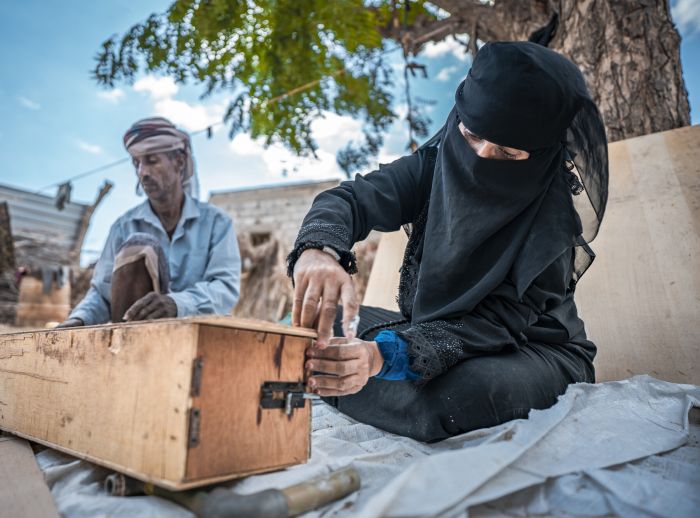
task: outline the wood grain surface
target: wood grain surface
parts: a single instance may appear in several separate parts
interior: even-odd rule
[[[200,411],[199,444],[188,451],[187,466],[187,479],[219,476],[226,473],[258,471],[269,468],[286,466],[306,462],[310,452],[310,431],[311,405],[308,401],[303,408],[295,409],[291,417],[287,416],[282,409],[264,409],[260,408],[261,385],[266,381],[304,381],[305,350],[310,344],[309,338],[202,325],[197,355],[202,361],[202,378],[199,396],[193,398],[192,406]]]
[[[0,428],[80,457],[133,474],[139,473],[141,478],[155,481],[160,479],[179,480],[184,476],[190,379],[197,338],[197,326],[151,323],[143,326],[112,326],[77,328],[40,332],[18,333],[0,336]]]
[[[648,374],[667,381],[700,384],[700,126],[693,126],[612,143],[609,147],[610,161],[610,196],[607,210],[599,236],[592,244],[598,257],[577,287],[576,300],[590,338],[597,344],[596,372],[598,381],[622,379],[638,374]]]

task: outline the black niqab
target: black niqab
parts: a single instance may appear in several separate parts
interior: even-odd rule
[[[429,144],[439,143],[412,316],[414,323],[459,316],[472,311],[479,302],[503,282],[513,282],[520,297],[539,274],[568,248],[576,247],[572,281],[577,281],[594,257],[587,244],[595,235],[603,215],[607,198],[607,144],[600,116],[587,91],[582,74],[574,64],[555,52],[533,43],[488,43],[479,50],[467,78],[457,89],[455,106],[442,130]],[[480,158],[463,137],[458,127],[459,120],[473,133],[496,144],[528,151],[531,155],[525,160],[496,160]]]

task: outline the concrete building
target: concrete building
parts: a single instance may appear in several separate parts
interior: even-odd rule
[[[308,211],[316,195],[339,184],[341,180],[326,180],[328,181],[295,183],[265,187],[250,188],[213,192],[208,201],[226,212],[234,219],[237,233],[250,232],[252,244],[257,245],[267,240],[273,235],[278,236],[287,248],[292,247],[304,217]]]

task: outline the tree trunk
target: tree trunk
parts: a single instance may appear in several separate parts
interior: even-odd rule
[[[3,201],[0,205],[0,273],[6,272],[10,272],[14,273],[15,267],[14,242],[11,231],[11,224],[8,203]]]
[[[478,38],[485,41],[504,40],[527,40],[530,34],[545,25],[556,12],[559,16],[559,24],[549,47],[569,57],[583,72],[590,91],[602,114],[610,142],[690,125],[690,110],[680,62],[680,37],[672,22],[668,0],[538,0],[527,2],[516,0],[497,0],[493,6],[454,0],[431,0],[450,15],[448,19],[430,23],[420,20],[406,30],[383,30],[384,34],[402,41],[412,51],[417,53],[426,42],[443,39],[449,35],[467,33],[473,42]],[[435,27],[450,27],[440,32]]]
[[[680,62],[680,37],[671,20],[668,0],[577,0],[561,0],[558,4],[561,26],[551,46],[575,61],[584,73],[590,90],[603,115],[609,140],[613,141],[690,125],[690,110]]]

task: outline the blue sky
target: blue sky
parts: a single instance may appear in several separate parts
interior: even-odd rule
[[[93,3],[87,0],[42,1],[34,0],[5,0],[0,3],[0,62],[4,65],[0,81],[0,182],[35,191],[84,171],[124,158],[121,136],[134,120],[156,114],[166,116],[188,131],[198,130],[220,120],[227,103],[224,94],[201,102],[198,87],[176,85],[168,78],[143,76],[133,85],[121,85],[114,91],[104,91],[89,77],[99,45],[110,35],[124,31],[153,12],[161,12],[171,4],[171,0],[105,0]],[[343,176],[335,163],[335,152],[349,139],[360,138],[360,122],[331,115],[315,123],[314,131],[319,147],[320,161],[298,159],[279,146],[266,149],[243,134],[231,142],[221,125],[210,140],[201,134],[192,138],[201,186],[201,199],[206,200],[210,191],[302,180],[319,180]],[[111,223],[128,208],[144,200],[134,194],[135,178],[132,167],[127,163],[73,183],[73,198],[79,201],[92,201],[105,178],[116,185],[94,216],[84,246],[84,262],[93,257],[102,246]],[[412,87],[417,96],[438,101],[430,109],[436,130],[452,104],[453,89],[467,70],[469,63],[458,44],[449,41],[429,47],[417,60],[428,65],[429,80],[414,79]],[[676,0],[673,13],[682,36],[681,54],[694,123],[700,122],[700,0]],[[388,135],[378,161],[386,162],[404,153],[407,140],[406,125],[399,120]],[[397,73],[397,113],[402,114],[402,75]]]

